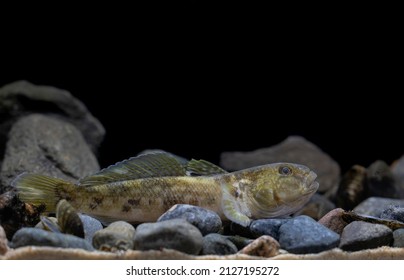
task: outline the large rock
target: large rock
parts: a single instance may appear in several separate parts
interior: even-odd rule
[[[56,115],[60,118],[71,123],[81,131],[86,141],[95,152],[104,137],[105,133],[105,129],[97,119],[91,114],[83,103],[72,96],[68,91],[49,86],[40,86],[34,85],[26,81],[17,81],[0,88],[0,154],[1,152],[1,144],[15,120],[29,113],[43,113]]]
[[[298,136],[289,136],[286,140],[279,144],[268,148],[264,148],[249,152],[225,152],[221,154],[221,159],[220,163],[223,168],[229,170],[238,170],[260,165],[279,162],[288,162],[302,164],[307,166],[313,170],[318,176],[319,188],[319,192],[323,193],[335,186],[338,182],[340,174],[340,167],[330,156],[326,154],[316,146],[302,137]]]
[[[173,249],[186,253],[198,255],[201,250],[203,243],[203,237],[200,231],[194,226],[182,219],[175,219],[154,223],[144,223],[139,225],[136,229],[136,233],[134,239],[134,248],[138,250],[161,250],[162,248]]]
[[[391,229],[385,225],[375,224],[359,221],[354,221],[345,227],[342,233],[341,237],[341,241],[339,247],[344,250],[351,251],[356,251],[366,249],[376,248],[382,246],[389,246],[393,239],[393,233]]]
[[[316,253],[334,248],[338,246],[340,238],[339,234],[318,223],[308,216],[300,216],[290,220],[282,225],[279,230],[279,242],[282,248],[292,253],[299,254]]]
[[[39,114],[33,114],[22,118],[14,124],[9,134],[4,160],[1,169],[2,174],[8,176],[3,176],[3,184],[8,185],[13,178],[23,172],[29,172],[47,175],[73,181],[100,170],[97,160],[85,141],[81,133],[76,127],[69,123],[56,118]]]

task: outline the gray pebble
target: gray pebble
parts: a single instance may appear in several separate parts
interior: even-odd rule
[[[161,250],[162,248],[173,249],[186,253],[198,255],[201,250],[203,242],[203,237],[200,231],[194,226],[182,219],[175,219],[154,223],[144,223],[139,225],[136,230],[134,241],[136,250]]]
[[[276,239],[277,241],[279,238],[279,228],[286,222],[290,220],[291,219],[258,219],[260,220],[255,220],[251,223],[249,228],[253,237],[257,238],[263,235],[267,235],[272,237]]]
[[[203,235],[206,235],[210,233],[215,233],[219,232],[222,226],[222,222],[220,217],[216,212],[203,208],[196,206],[185,204],[176,204],[161,216],[157,219],[158,222],[163,221],[180,218],[184,219],[190,223],[198,228]]]
[[[229,239],[224,236],[214,233],[212,233],[205,236],[204,235],[203,241],[203,245],[201,253],[201,255],[226,255],[233,254],[237,253],[238,250],[236,246]]]
[[[345,227],[342,233],[341,237],[341,241],[339,247],[344,250],[349,251],[356,251],[366,249],[376,248],[382,246],[389,246],[393,239],[393,234],[391,229],[384,225],[367,223],[367,222],[358,221],[354,221]]]
[[[393,247],[404,247],[404,228],[400,229],[398,229],[393,232],[393,239],[394,237]]]
[[[404,223],[404,207],[394,206],[395,205],[390,205],[381,213],[380,218],[385,219],[396,220]]]
[[[94,249],[89,242],[81,238],[72,235],[50,232],[41,229],[35,228],[22,228],[16,232],[12,239],[10,248],[17,248],[27,246],[45,246],[65,248],[79,248],[90,251],[93,251]]]
[[[340,237],[337,233],[318,223],[310,217],[304,216],[300,216],[290,220],[282,225],[279,230],[279,241],[281,248],[293,253],[299,254],[316,253],[337,247],[339,243]]]
[[[112,223],[107,227],[96,232],[93,237],[92,242],[94,248],[104,251],[113,251],[126,250],[133,249],[134,245],[134,241],[135,229],[132,225],[126,222],[122,221],[118,221],[113,223]]]
[[[103,229],[101,222],[96,219],[84,214],[79,214],[79,216],[83,224],[85,236],[85,240],[86,240],[92,244],[92,240],[95,233],[98,231]]]
[[[402,207],[404,207],[404,199],[396,199],[386,198],[374,197],[370,197],[362,202],[353,209],[354,212],[359,214],[372,216],[376,217],[380,217],[380,216],[384,209],[388,208],[391,205],[396,205]]]

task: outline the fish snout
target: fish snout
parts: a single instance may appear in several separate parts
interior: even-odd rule
[[[305,189],[306,189],[308,193],[312,193],[316,191],[317,191],[318,187],[319,187],[319,183],[316,181],[317,175],[315,172],[312,171],[311,170],[304,181],[304,183]]]

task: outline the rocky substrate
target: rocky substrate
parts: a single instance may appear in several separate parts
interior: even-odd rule
[[[318,191],[305,206],[291,217],[255,220],[246,228],[224,221],[214,212],[195,206],[184,204],[175,205],[154,222],[132,225],[122,221],[117,221],[106,226],[94,218],[74,211],[67,201],[61,201],[55,217],[42,216],[42,209],[20,201],[10,182],[22,172],[33,172],[60,178],[73,182],[82,177],[96,172],[99,168],[95,154],[104,134],[103,126],[87,111],[85,106],[68,92],[50,87],[36,86],[26,82],[17,82],[0,88],[0,259],[263,259],[404,259],[404,158],[399,159],[391,165],[379,160],[368,167],[356,165],[341,176],[339,164],[313,144],[301,137],[293,136],[278,145],[250,152],[227,152],[222,154],[221,166],[230,171],[279,161],[305,164],[317,173],[320,186]]]

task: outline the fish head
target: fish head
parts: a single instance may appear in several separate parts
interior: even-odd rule
[[[253,217],[258,218],[267,218],[284,216],[294,213],[306,204],[310,198],[318,190],[319,183],[315,181],[317,175],[306,166],[292,163],[276,163],[262,166],[257,169],[252,176],[255,180],[251,180],[252,184],[246,189],[249,202],[249,207]]]

